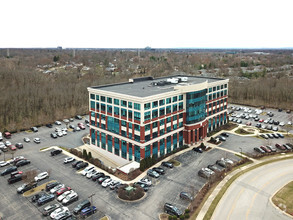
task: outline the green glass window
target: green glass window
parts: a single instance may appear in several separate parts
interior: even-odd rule
[[[177,102],[177,96],[174,96],[173,98],[173,102]]]
[[[167,98],[166,100],[166,104],[170,104],[171,102],[171,98]]]
[[[134,103],[134,109],[139,110],[140,110],[140,104],[136,103]]]
[[[126,107],[127,107],[127,101],[121,100],[121,106]]]
[[[179,95],[179,101],[182,101],[183,99],[183,95]]]
[[[114,114],[118,116],[119,116],[119,107],[114,107]]]
[[[144,115],[144,120],[146,121],[151,119],[151,112],[149,111],[147,112],[145,112]]]
[[[159,105],[161,106],[165,104],[165,100],[163,99],[159,101]]]
[[[104,102],[105,102],[105,96],[101,96],[101,101]]]
[[[107,105],[107,113],[113,114],[112,113],[112,106],[111,105]]]
[[[158,110],[156,109],[157,110],[153,110],[152,113],[152,117],[153,119],[158,117]]]
[[[96,95],[96,100],[99,101],[99,95]]]
[[[209,93],[212,92],[212,88],[209,88]]]
[[[173,104],[173,112],[174,112],[178,111],[177,104]]]
[[[166,114],[172,113],[171,112],[171,106],[172,105],[166,107]]]
[[[128,110],[128,119],[132,119],[132,114],[133,116],[132,110]]]
[[[154,108],[158,107],[158,101],[154,101],[153,103],[152,101],[152,108]]]
[[[150,103],[145,103],[144,106],[145,111],[146,110],[150,109]]]
[[[93,99],[95,99],[95,95],[94,94],[90,94],[90,98]]]
[[[140,121],[140,112],[134,112],[134,120]]]
[[[119,105],[119,100],[118,99],[114,99],[114,103],[115,105]]]
[[[108,97],[107,98],[107,103],[112,104],[112,98]]]
[[[127,117],[127,110],[123,108],[121,108],[121,116],[126,117]]]
[[[163,107],[164,108],[160,108],[160,116],[164,116],[165,114],[165,108]]]
[[[132,108],[132,102],[128,102],[128,108]]]

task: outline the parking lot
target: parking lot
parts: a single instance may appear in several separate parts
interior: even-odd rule
[[[218,149],[213,149],[203,153],[198,153],[192,150],[186,152],[174,158],[180,162],[180,166],[169,169],[164,167],[166,174],[161,176],[157,179],[152,178],[153,185],[141,200],[134,202],[125,202],[117,198],[116,192],[102,186],[95,182],[77,173],[75,169],[71,167],[71,164],[63,164],[63,160],[67,155],[61,154],[51,157],[49,151],[40,152],[39,149],[51,146],[77,147],[82,145],[81,137],[88,133],[88,127],[84,130],[77,132],[69,131],[66,136],[55,139],[51,138],[50,135],[55,130],[56,125],[53,128],[41,127],[38,132],[21,132],[13,135],[10,141],[14,144],[18,142],[24,143],[24,148],[16,151],[14,156],[22,155],[31,160],[31,164],[19,168],[19,170],[24,171],[36,169],[38,173],[50,170],[51,175],[49,179],[41,181],[41,183],[52,180],[56,180],[70,187],[79,194],[79,200],[68,206],[71,211],[79,202],[93,194],[93,204],[97,207],[98,211],[95,215],[95,220],[105,215],[109,216],[113,219],[158,219],[159,214],[163,212],[164,203],[168,202],[176,206],[183,211],[187,208],[189,202],[179,198],[179,193],[183,191],[195,194],[208,180],[198,176],[198,172],[201,168],[206,167],[211,164],[215,164],[217,160],[224,157],[236,161],[240,159],[232,153]],[[41,218],[41,210],[48,204],[39,207],[30,202],[30,197],[26,198],[16,193],[16,189],[23,183],[19,182],[8,186],[7,182],[8,176],[0,177],[1,186],[0,191],[2,196],[0,202],[0,215],[4,216],[4,219],[36,219]],[[287,139],[265,139],[254,137],[248,137],[238,136],[231,134],[226,141],[218,146],[222,148],[245,153],[252,153],[254,147],[262,145],[281,143],[286,143]],[[41,143],[37,144],[33,142],[27,143],[22,142],[24,137],[28,137],[32,140],[36,137],[41,138]],[[0,172],[6,168],[7,167],[1,167]],[[57,203],[55,200],[47,204]],[[6,159],[9,158],[10,154],[6,154]],[[0,159],[3,160],[3,152]],[[65,127],[64,124],[58,127]]]

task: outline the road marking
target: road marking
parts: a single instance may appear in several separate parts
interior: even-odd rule
[[[254,195],[251,202],[249,207],[246,212],[246,220],[248,220],[248,217],[250,213],[252,207],[256,198],[256,197],[265,187],[276,179],[277,179],[283,176],[289,174],[287,173],[292,173],[292,171],[291,171],[284,173],[268,181],[264,184],[262,186]]]

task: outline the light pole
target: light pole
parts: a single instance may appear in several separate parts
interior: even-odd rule
[[[94,193],[89,196],[88,197],[90,200],[91,198],[91,206],[92,216],[92,220],[93,218],[93,213],[94,215],[93,210],[93,197],[95,194]]]

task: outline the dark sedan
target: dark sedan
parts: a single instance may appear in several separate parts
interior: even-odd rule
[[[26,165],[31,163],[30,160],[25,159],[23,160],[18,161],[15,165],[18,167]]]

